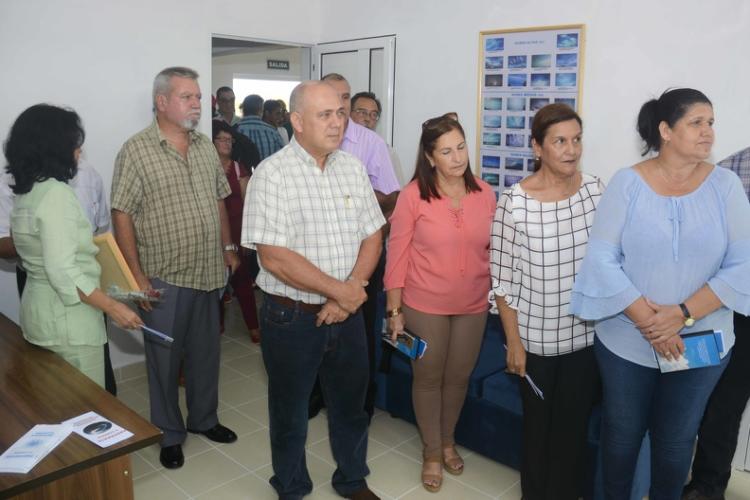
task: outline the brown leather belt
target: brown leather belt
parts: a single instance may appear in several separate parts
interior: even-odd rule
[[[322,304],[310,304],[299,301],[296,301],[288,297],[267,293],[265,295],[272,300],[277,303],[284,306],[291,308],[298,308],[303,311],[316,314],[322,309]]]

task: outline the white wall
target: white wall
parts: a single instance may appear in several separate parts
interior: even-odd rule
[[[584,23],[587,27],[583,84],[584,156],[582,164],[584,169],[608,179],[617,169],[637,161],[639,145],[634,128],[640,104],[671,86],[689,86],[703,90],[715,104],[717,138],[713,159],[718,160],[750,144],[748,83],[750,79],[750,3],[743,0],[723,0],[716,2],[699,2],[695,0],[638,0],[618,1],[596,0],[528,0],[521,2],[502,0],[470,0],[463,2],[438,2],[426,0],[368,2],[365,11],[359,1],[321,0],[323,11],[337,13],[322,19],[321,42],[393,34],[397,35],[394,144],[404,165],[412,168],[422,121],[448,111],[458,111],[474,152],[476,142],[478,34],[483,30]]]
[[[126,139],[149,124],[151,119],[151,84],[156,73],[169,65],[193,66],[202,76],[200,80],[205,97],[211,94],[211,33],[309,44],[318,40],[319,10],[318,0],[297,0],[273,3],[256,0],[225,0],[218,2],[199,0],[131,0],[124,2],[109,0],[1,0],[0,8],[0,138],[4,139],[11,124],[23,109],[38,102],[49,102],[73,107],[81,115],[87,134],[84,148],[89,160],[102,175],[107,191],[111,182],[113,162],[119,148]],[[14,277],[7,266],[0,266],[0,312],[17,321],[18,305]],[[113,359],[118,367],[133,358],[122,350],[132,351],[131,346],[114,347]],[[204,101],[203,131],[209,131],[210,101],[207,97]]]
[[[81,115],[88,134],[85,149],[89,160],[101,173],[107,187],[111,180],[113,160],[123,141],[150,122],[150,85],[155,73],[167,65],[194,66],[202,75],[204,95],[210,94],[211,33],[306,44],[389,34],[397,34],[395,145],[405,166],[413,161],[422,120],[449,111],[457,111],[465,124],[471,145],[475,144],[477,84],[478,34],[480,30],[577,23],[588,25],[584,77],[583,117],[585,122],[584,169],[607,178],[618,168],[638,160],[638,144],[634,129],[635,114],[643,101],[670,86],[691,86],[704,90],[714,101],[717,114],[715,160],[750,144],[746,118],[750,113],[747,84],[750,79],[750,4],[740,0],[725,0],[709,3],[692,0],[631,0],[624,2],[597,0],[571,0],[561,3],[550,0],[473,0],[462,2],[409,1],[293,0],[272,3],[255,0],[173,0],[116,2],[112,0],[1,0],[0,5],[0,137],[5,137],[12,121],[26,106],[43,101],[73,106]],[[17,320],[17,302],[13,275],[0,267],[0,312]],[[210,101],[204,99],[204,115],[208,116]],[[119,352],[114,363],[122,364]],[[207,132],[208,119],[201,124]]]

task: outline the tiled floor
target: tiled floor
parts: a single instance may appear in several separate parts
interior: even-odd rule
[[[259,348],[251,343],[234,302],[228,306],[227,330],[222,339],[222,358],[219,392],[219,417],[221,422],[234,430],[240,437],[236,443],[225,445],[215,444],[197,435],[189,435],[184,447],[186,463],[180,470],[166,470],[158,463],[159,448],[155,445],[132,455],[136,500],[231,499],[265,500],[277,498],[267,481],[271,476],[266,389],[266,378]],[[420,486],[421,448],[416,426],[379,411],[371,422],[368,454],[368,463],[371,473],[367,480],[371,488],[384,499],[426,499],[441,498],[454,500],[490,499],[517,500],[521,496],[518,472],[467,450],[461,449],[466,465],[465,474],[455,477],[445,474],[443,487],[438,494],[429,493]],[[328,444],[326,415],[322,413],[310,422],[307,445],[307,463],[315,488],[309,499],[339,499],[330,484],[330,479],[335,467]],[[148,391],[143,364],[117,369],[119,398],[143,416],[148,419]],[[726,500],[750,500],[750,473],[734,472]],[[184,390],[180,400],[184,411]]]

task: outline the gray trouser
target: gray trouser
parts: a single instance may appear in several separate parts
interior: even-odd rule
[[[186,437],[186,428],[178,403],[178,380],[180,365],[184,356],[184,369],[187,407],[188,411],[187,429],[201,431],[210,429],[217,424],[218,388],[220,353],[219,320],[219,302],[218,289],[209,292],[170,285],[158,279],[151,279],[153,288],[165,290],[162,302],[153,304],[153,310],[149,312],[141,311],[142,319],[146,325],[174,338],[174,343],[168,343],[148,333],[144,334],[150,402],[151,422],[163,431],[161,446],[165,447],[183,443]]]

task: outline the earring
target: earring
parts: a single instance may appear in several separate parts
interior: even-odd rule
[[[535,159],[536,161],[540,161],[541,157],[540,159],[540,156],[536,156]]]

